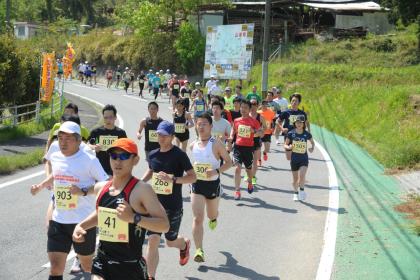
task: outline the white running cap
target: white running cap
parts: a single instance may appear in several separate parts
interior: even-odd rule
[[[61,124],[60,127],[58,131],[61,132],[74,134],[75,133],[79,135],[81,135],[81,130],[80,126],[76,123],[71,121],[66,121]]]

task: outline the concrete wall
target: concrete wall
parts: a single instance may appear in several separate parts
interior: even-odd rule
[[[384,34],[394,29],[394,26],[388,22],[387,13],[379,12],[373,13],[363,13],[363,16],[338,15],[336,15],[336,20],[335,27],[342,29],[347,29],[355,27],[359,27],[361,26],[365,28],[370,32],[377,34]]]

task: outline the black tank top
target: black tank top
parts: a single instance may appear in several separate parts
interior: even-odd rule
[[[183,113],[181,116],[178,116],[175,112],[174,115],[174,124],[177,123],[177,124],[179,123],[186,124],[185,109]],[[188,133],[189,130],[186,128],[184,133],[175,133],[175,135],[182,135]]]
[[[98,251],[106,257],[116,261],[127,261],[138,260],[142,258],[142,246],[144,242],[146,230],[132,223],[129,223],[129,242],[127,243],[116,242],[100,241]],[[97,204],[97,208],[99,206],[113,209],[117,208],[121,200],[125,200],[129,203],[129,198],[132,191],[140,179],[132,177],[118,196],[111,196],[109,193],[109,189],[113,183],[111,179],[104,187],[98,197]]]
[[[158,119],[154,120],[149,117],[146,118],[145,135],[145,151],[152,151],[152,150],[160,148],[160,146],[158,142],[150,142],[149,139],[149,130],[157,130],[158,125],[164,120],[159,117]]]

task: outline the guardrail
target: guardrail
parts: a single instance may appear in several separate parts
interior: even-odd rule
[[[27,104],[4,107],[0,108],[0,129],[6,127],[12,127],[35,120],[39,122],[41,117],[49,115],[51,117],[57,112],[62,110],[63,106],[63,98],[62,89],[60,93],[60,80],[56,85],[56,90],[52,97],[51,101],[49,104],[50,110],[45,110],[41,111],[41,105],[40,101],[35,102]],[[26,110],[23,108],[27,108]]]

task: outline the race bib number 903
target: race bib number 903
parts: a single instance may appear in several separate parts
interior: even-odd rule
[[[70,193],[70,187],[68,184],[67,186],[63,185],[54,185],[54,197],[56,204],[57,209],[66,210],[73,210],[77,208],[78,200],[78,196]]]

